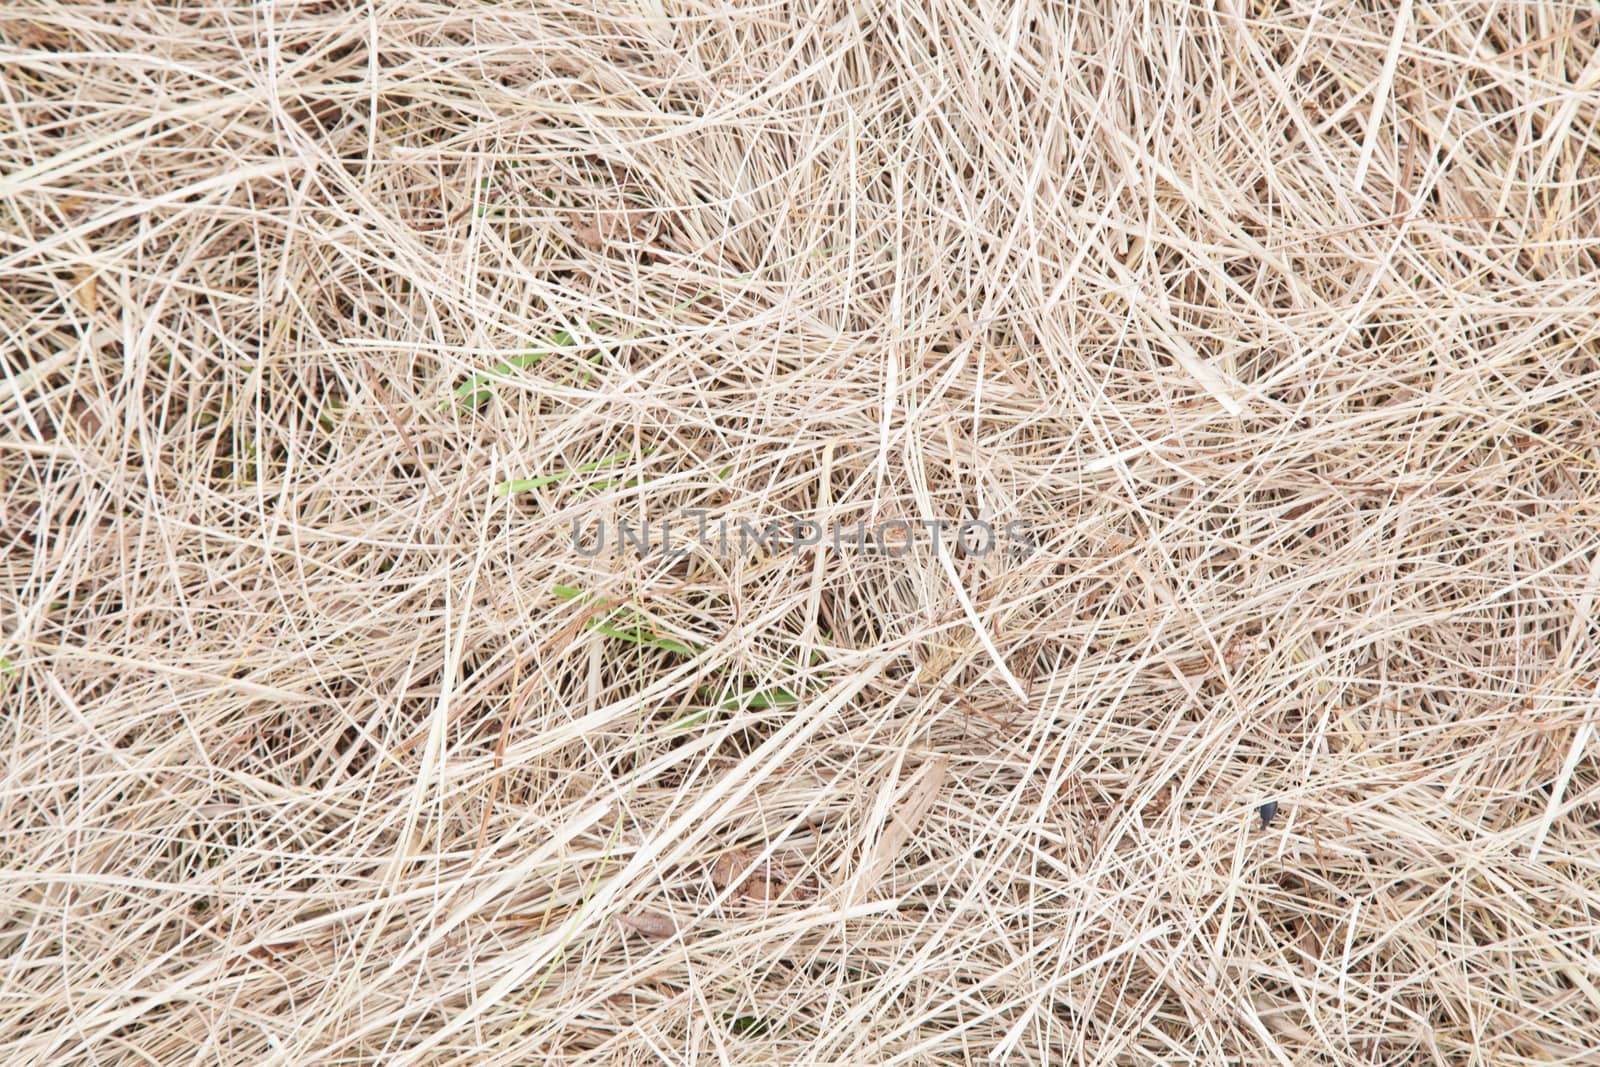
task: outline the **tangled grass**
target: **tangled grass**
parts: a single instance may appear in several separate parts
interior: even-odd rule
[[[1589,0],[780,3],[141,2],[14,0],[0,18],[0,744],[0,1062],[10,1065],[800,1063],[1593,1064],[1600,1042],[1600,772],[1595,763],[1600,580],[1600,15]],[[584,549],[573,523],[661,522],[697,508],[724,521],[1027,523],[1037,551],[696,545],[680,556]]]

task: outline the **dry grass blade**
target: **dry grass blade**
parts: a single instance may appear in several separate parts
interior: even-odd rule
[[[1600,1044],[1600,28],[1593,0],[817,1],[813,3],[10,0],[0,15],[0,1056],[3,1067],[627,1064],[1585,1064]]]
[[[899,858],[902,852],[912,840],[938,797],[947,777],[949,757],[941,755],[931,760],[911,783],[867,853],[856,881],[858,898],[879,887],[881,880]]]

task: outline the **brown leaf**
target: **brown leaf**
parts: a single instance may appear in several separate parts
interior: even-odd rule
[[[94,439],[99,433],[103,424],[96,412],[82,398],[77,398],[70,404],[69,409],[75,418],[82,432],[85,439]]]
[[[625,933],[634,932],[655,939],[665,939],[675,936],[678,931],[678,926],[673,918],[661,912],[653,910],[645,910],[629,914],[617,916],[617,921]]]
[[[574,227],[574,235],[579,243],[594,251],[602,251],[612,245],[634,243],[641,241],[649,234],[645,212],[635,209],[606,208],[597,210],[585,216]]]
[[[733,887],[735,893],[751,900],[773,901],[786,896],[795,899],[800,899],[793,891],[793,885],[789,877],[775,866],[770,859],[751,870],[751,855],[747,850],[735,849],[720,856],[711,866],[710,877],[713,884],[719,890]]]
[[[775,900],[785,895],[785,891],[789,888],[788,883],[771,877],[761,876],[754,876],[747,880],[742,889],[743,893],[751,899],[767,901]]]
[[[574,228],[574,235],[577,241],[585,247],[595,251],[603,250],[604,244],[598,223],[592,220],[579,225]]]
[[[713,885],[718,889],[725,889],[734,884],[736,878],[749,867],[750,861],[748,854],[741,849],[734,849],[717,858],[710,869],[710,877]]]
[[[646,212],[636,209],[612,213],[613,240],[635,242],[643,241],[649,234],[649,227]]]

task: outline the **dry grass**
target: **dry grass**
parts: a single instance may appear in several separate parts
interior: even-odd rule
[[[0,1063],[19,1064],[1200,1063],[1593,1064],[1600,1041],[1600,770],[1595,763],[1600,552],[1600,17],[1590,0],[1131,3],[629,4],[124,3],[17,0],[0,17],[0,744]],[[662,519],[689,507],[735,518],[1029,520],[1042,546],[1032,558],[862,551],[583,557],[571,543],[572,520]]]

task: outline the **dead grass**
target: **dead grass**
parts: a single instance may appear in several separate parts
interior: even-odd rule
[[[22,1064],[1031,1063],[1525,1064],[1600,1063],[1600,774],[1594,761],[1600,558],[1600,20],[1587,0],[1085,4],[556,4],[19,2],[0,17],[0,828],[0,1062]],[[691,507],[732,519],[1030,521],[1042,548],[1031,557],[840,552],[585,558],[571,542],[573,520],[664,519]]]

